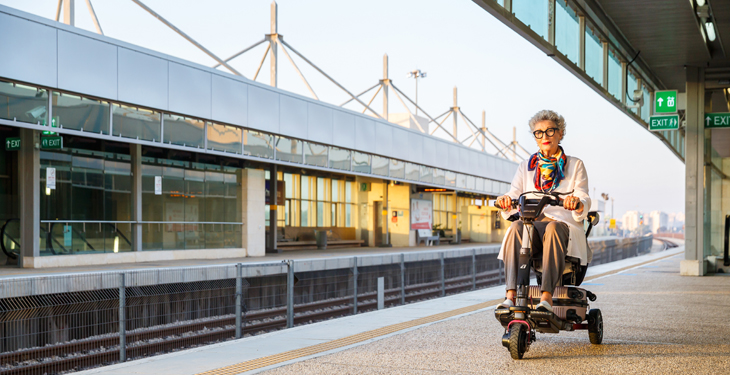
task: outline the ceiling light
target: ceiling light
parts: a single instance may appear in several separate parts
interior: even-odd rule
[[[708,39],[711,41],[709,42],[714,42],[716,38],[716,36],[713,22],[710,21],[710,22],[705,23],[705,28],[707,33]]]
[[[706,2],[705,0],[696,0],[697,7],[698,6],[704,6]]]

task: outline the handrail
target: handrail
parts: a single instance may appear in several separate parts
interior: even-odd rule
[[[20,243],[10,236],[6,234],[6,227],[11,221],[20,219],[7,219],[0,230],[0,246],[8,258],[13,259],[18,259],[18,254],[11,252],[6,249],[5,244],[3,237],[7,236],[10,240],[18,246],[18,253],[20,248]]]

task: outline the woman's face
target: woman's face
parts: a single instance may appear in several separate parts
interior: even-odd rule
[[[535,124],[533,132],[538,131],[544,132],[541,139],[535,138],[538,147],[543,154],[547,156],[551,156],[557,153],[560,141],[563,137],[563,132],[559,130],[556,124],[549,120],[545,120]],[[547,131],[550,129],[555,129],[553,136],[548,136]]]

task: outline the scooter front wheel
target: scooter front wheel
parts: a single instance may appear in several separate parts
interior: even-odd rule
[[[515,323],[510,326],[509,337],[509,350],[512,358],[516,360],[523,358],[524,354],[527,350],[528,342],[528,337],[529,333],[526,325],[521,323]]]
[[[588,322],[589,339],[591,344],[598,345],[602,343],[603,335],[603,321],[601,311],[597,309],[592,309],[589,311]]]

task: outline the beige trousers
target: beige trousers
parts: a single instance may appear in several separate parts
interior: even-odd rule
[[[540,216],[533,224],[532,243],[532,259],[542,258],[542,282],[541,291],[552,293],[561,280],[564,271],[569,237],[569,229],[566,223],[555,221],[544,216]],[[506,239],[503,257],[505,268],[506,290],[515,290],[519,263],[519,253],[522,246],[523,222],[519,220],[512,223]]]

